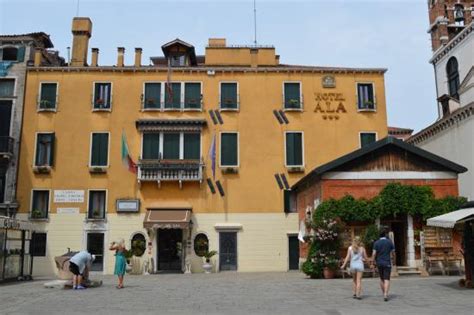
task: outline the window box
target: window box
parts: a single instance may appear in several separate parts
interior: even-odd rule
[[[30,214],[30,219],[35,220],[47,220],[47,213],[43,213],[45,212],[38,209],[33,209]]]
[[[90,166],[89,168],[89,172],[95,174],[103,174],[107,173],[107,167],[105,166]]]
[[[221,170],[223,174],[238,174],[239,170],[239,168],[237,167],[221,167]]]
[[[304,173],[305,169],[304,166],[287,166],[287,171],[290,173]]]
[[[44,165],[46,166],[34,166],[33,168],[33,172],[39,174],[49,174],[51,171],[51,166]]]

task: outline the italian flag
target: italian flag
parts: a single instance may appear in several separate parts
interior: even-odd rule
[[[125,134],[123,131],[122,136],[122,147],[121,151],[122,161],[123,165],[131,172],[133,173],[137,173],[137,166],[135,162],[132,159],[129,152]]]

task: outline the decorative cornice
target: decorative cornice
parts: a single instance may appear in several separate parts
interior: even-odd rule
[[[474,22],[464,28],[464,30],[462,31],[457,35],[449,42],[445,45],[439,48],[433,55],[429,62],[433,64],[435,64],[441,59],[445,56],[462,41],[470,34],[473,32],[474,28]]]
[[[247,73],[266,73],[270,72],[275,73],[314,73],[349,74],[361,73],[372,74],[383,74],[388,70],[384,68],[348,68],[326,67],[294,66],[255,67],[247,67],[237,66],[233,67],[219,66],[198,66],[194,67],[172,67],[173,73],[206,73],[209,71],[224,73],[232,73],[236,72]],[[114,66],[100,66],[96,67],[88,66],[80,66],[48,67],[43,66],[41,67],[27,67],[28,72],[81,72],[119,72],[117,73],[130,72],[157,73],[159,72],[168,73],[168,67],[144,66],[137,67],[133,66],[116,67]]]
[[[448,129],[462,121],[474,115],[474,102],[473,102],[455,111],[448,116],[438,121],[417,133],[408,139],[407,140],[408,143],[416,145],[420,144],[438,134],[443,131]]]

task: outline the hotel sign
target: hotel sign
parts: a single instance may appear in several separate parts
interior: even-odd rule
[[[54,193],[54,203],[83,203],[84,201],[84,190],[55,190]]]
[[[347,111],[344,104],[346,99],[342,93],[326,93],[317,92],[315,95],[316,107],[315,105],[314,112],[317,113],[322,114],[322,118],[331,120],[333,119],[338,120],[340,114],[344,114],[348,112]]]
[[[140,206],[140,201],[137,199],[118,199],[116,202],[116,208],[117,212],[126,213],[134,213],[139,212]]]

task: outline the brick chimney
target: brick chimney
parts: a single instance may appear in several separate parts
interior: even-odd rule
[[[92,48],[91,51],[92,51],[92,55],[91,66],[93,67],[97,67],[98,65],[98,61],[99,49],[97,48]]]
[[[135,67],[139,67],[141,66],[142,52],[142,48],[135,48],[135,60],[134,65]]]

